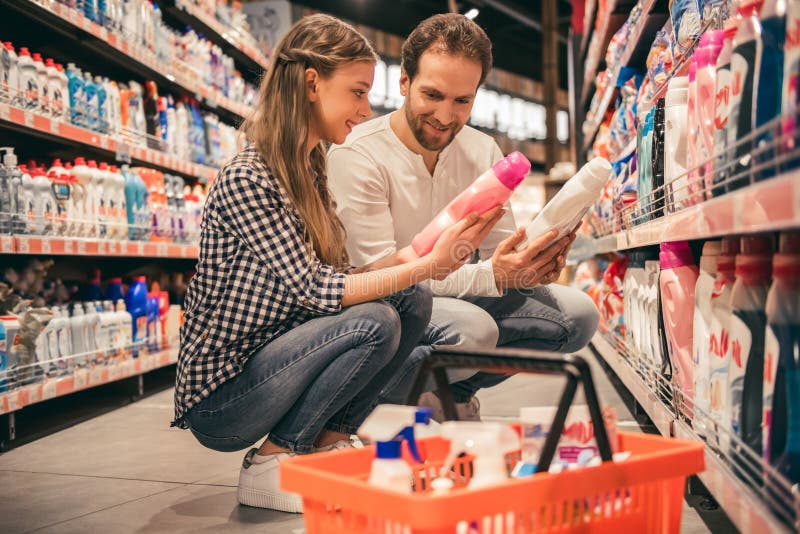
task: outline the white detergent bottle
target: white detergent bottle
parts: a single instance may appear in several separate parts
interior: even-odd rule
[[[516,432],[504,423],[464,421],[445,421],[441,426],[442,436],[450,441],[450,450],[440,473],[440,477],[447,477],[451,467],[456,458],[465,453],[473,455],[473,475],[467,487],[474,489],[504,483],[508,478],[505,455],[520,449],[520,440]]]
[[[101,161],[95,170],[95,190],[97,206],[98,226],[98,238],[103,239],[108,239],[112,238],[113,224],[113,212],[114,210],[112,189],[113,191],[113,179],[110,175],[107,163]],[[92,169],[92,160],[88,164]]]
[[[687,143],[688,129],[687,125],[688,87],[688,77],[674,77],[669,83],[665,101],[665,145],[664,149],[665,167],[665,184],[667,184],[668,201],[667,205],[674,211],[683,207],[688,197],[687,154]]]
[[[414,428],[416,424],[429,424],[431,412],[429,408],[383,404],[378,406],[362,424],[357,433],[376,443],[376,455],[372,463],[368,481],[370,485],[401,493],[411,493],[412,469],[402,457],[401,448],[403,439],[407,441],[409,451],[416,462],[422,462],[415,439]]]
[[[112,186],[110,189],[111,201],[113,201],[113,230],[112,235],[114,239],[118,240],[127,239],[127,204],[125,192],[125,179],[114,164],[109,167],[109,176]]]
[[[68,79],[62,64],[55,64],[55,65],[58,82],[54,89],[56,91],[51,98],[55,99],[53,104],[59,113],[59,120],[66,122],[69,122],[70,118],[70,103],[68,83]]]
[[[59,375],[64,375],[71,374],[74,367],[73,355],[72,351],[71,328],[68,311],[65,306],[64,308],[60,308],[56,327],[55,325],[58,347],[59,359],[58,361]]]
[[[568,180],[554,197],[546,204],[542,210],[527,227],[527,241],[517,248],[524,248],[528,242],[544,234],[554,228],[558,229],[559,233],[552,241],[556,241],[571,232],[577,225],[591,206],[597,201],[603,188],[611,175],[611,166],[608,161],[597,156],[581,168],[578,173]]]
[[[104,332],[103,336],[108,348],[107,355],[107,360],[115,358],[119,355],[119,350],[121,338],[120,335],[119,322],[114,305],[111,301],[103,301],[103,311],[101,315],[101,320],[100,327]]]
[[[61,120],[63,103],[63,93],[61,93],[61,82],[55,62],[52,58],[47,58],[44,64],[45,70],[45,76],[46,102],[47,108],[46,113],[56,120]]]
[[[19,81],[18,58],[13,46],[11,42],[4,42],[0,48],[1,55],[0,60],[3,65],[2,78],[0,78],[0,100],[4,102],[9,102],[16,106],[19,101]]]
[[[72,354],[75,356],[74,361],[74,366],[78,367],[85,366],[87,361],[88,343],[88,327],[86,323],[83,305],[80,303],[74,303],[72,315],[70,323],[72,346]]]
[[[96,237],[96,232],[97,218],[95,205],[94,180],[94,173],[88,166],[82,156],[75,159],[72,172],[81,188],[83,192],[83,201],[80,207],[80,231],[77,235],[80,237]]]
[[[20,102],[23,108],[34,111],[39,107],[39,81],[37,69],[35,64],[28,49],[22,46],[19,52],[18,62],[19,74],[19,85],[22,97]]]
[[[106,88],[106,115],[108,119],[108,131],[110,135],[116,135],[122,130],[121,117],[121,102],[119,89],[116,83],[105,78],[104,81]]]
[[[87,341],[87,363],[91,365],[102,361],[102,355],[101,348],[98,337],[99,331],[100,316],[97,310],[97,307],[93,301],[84,303],[85,319],[88,334]]]
[[[119,348],[123,357],[128,358],[132,357],[132,344],[133,340],[132,329],[132,316],[127,310],[124,299],[118,299],[116,303],[116,311],[118,320],[120,335],[120,343]]]
[[[51,182],[52,191],[56,202],[56,210],[54,218],[54,235],[65,236],[68,232],[68,221],[70,214],[72,201],[71,196],[72,183],[71,183],[68,175],[64,174],[59,174],[54,171],[48,171],[48,177]]]
[[[31,55],[36,69],[39,91],[39,103],[36,110],[41,114],[46,115],[50,115],[50,110],[48,90],[48,80],[47,71],[43,59],[39,53],[35,53]]]
[[[711,297],[717,272],[717,263],[721,248],[721,241],[707,241],[703,246],[697,282],[695,286],[695,302],[693,326],[692,349],[694,372],[693,376],[695,397],[694,402],[695,408],[693,426],[700,436],[706,436],[706,420],[710,412],[709,382],[711,369],[710,364],[709,340],[711,321]]]
[[[52,184],[49,178],[40,169],[31,172],[33,187],[35,196],[34,199],[35,225],[33,234],[38,235],[53,235],[53,222],[56,209],[56,203],[52,188]]]
[[[709,341],[710,373],[709,391],[710,413],[715,427],[707,429],[709,443],[716,444],[723,452],[727,453],[730,441],[729,437],[730,417],[731,412],[728,388],[728,377],[731,358],[730,335],[730,324],[732,315],[731,302],[731,291],[735,278],[735,257],[739,250],[739,242],[737,238],[727,238],[722,240],[722,247],[717,262],[717,275],[711,297],[711,317]]]

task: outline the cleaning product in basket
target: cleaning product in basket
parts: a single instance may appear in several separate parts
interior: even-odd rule
[[[429,253],[442,233],[471,212],[484,213],[496,206],[504,204],[529,171],[531,165],[527,158],[519,152],[512,152],[475,180],[471,185],[448,204],[412,241],[412,247],[419,256],[423,256]]]
[[[731,303],[732,315],[730,322],[731,361],[728,382],[728,391],[730,395],[731,416],[730,423],[732,430],[757,454],[762,454],[762,433],[761,429],[763,397],[764,365],[764,338],[766,327],[765,304],[770,281],[773,248],[771,236],[748,236],[741,239],[741,249],[735,260],[736,279],[731,289]]]
[[[416,462],[422,462],[415,439],[414,428],[417,424],[429,425],[430,421],[431,409],[419,407],[379,404],[359,428],[357,434],[366,437],[375,443],[376,456],[373,460],[368,481],[371,485],[402,493],[411,493],[412,469],[402,457],[401,445],[404,439],[407,443],[409,451]]]
[[[596,202],[603,188],[611,175],[611,166],[608,161],[597,156],[583,166],[575,175],[566,182],[558,192],[544,207],[528,226],[526,231],[527,241],[532,240],[555,228],[560,232],[552,241],[556,241],[566,235],[574,229],[594,202]],[[526,247],[526,243],[517,248]]]
[[[768,294],[766,304],[767,325],[765,338],[763,406],[763,458],[793,483],[800,483],[800,232],[787,232],[780,235],[779,252],[773,256],[773,281]]]
[[[576,464],[581,454],[587,453],[591,457],[598,454],[594,431],[587,405],[573,405],[569,410],[553,461],[565,465]],[[537,464],[557,409],[554,405],[543,407],[520,407],[520,414],[521,432],[520,443],[522,462],[529,465]]]
[[[703,246],[697,281],[694,293],[695,297],[692,340],[694,395],[693,427],[699,435],[705,437],[706,433],[706,422],[709,412],[709,392],[710,366],[709,339],[711,316],[711,297],[717,272],[717,262],[721,249],[721,241],[707,241]]]
[[[463,453],[474,455],[472,462],[472,475],[467,487],[474,489],[501,483],[508,478],[505,455],[520,450],[520,441],[516,432],[504,423],[464,421],[447,421],[441,424],[442,436],[450,441],[450,449],[440,472],[440,478],[447,478],[454,461]]]
[[[763,48],[761,39],[762,29],[758,15],[764,0],[743,0],[738,9],[742,19],[732,43],[731,70],[731,108],[727,131],[728,148],[735,146],[728,154],[726,161],[731,164],[729,181],[725,185],[726,193],[739,188],[750,182],[752,142],[738,142],[751,133],[754,123],[756,96],[759,89],[759,73]],[[764,82],[773,83],[771,79]]]
[[[660,243],[660,283],[662,312],[669,356],[672,363],[674,384],[681,393],[675,395],[680,412],[691,420],[694,395],[692,346],[694,295],[698,272],[689,244],[685,241]]]
[[[739,238],[726,238],[722,240],[721,250],[717,262],[717,274],[711,296],[711,317],[709,341],[709,354],[711,359],[709,388],[710,412],[715,427],[708,429],[709,442],[719,447],[724,453],[728,451],[730,428],[730,397],[728,389],[728,378],[731,356],[730,343],[731,289],[735,279],[735,257],[739,250]]]
[[[761,26],[762,56],[757,79],[764,81],[757,84],[756,104],[754,116],[754,128],[758,129],[779,116],[781,112],[781,99],[784,56],[784,43],[786,39],[786,18],[787,0],[765,0],[761,12]],[[759,133],[754,142],[754,148],[761,152],[756,155],[756,167],[774,160],[775,152],[766,148],[773,142],[780,127],[776,126]],[[761,170],[757,169],[753,175],[756,180],[767,179],[776,173],[773,165]]]

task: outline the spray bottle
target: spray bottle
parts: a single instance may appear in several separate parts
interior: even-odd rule
[[[488,486],[504,482],[508,477],[505,458],[506,454],[519,450],[520,446],[520,441],[517,433],[508,426],[501,423],[454,421],[446,421],[441,426],[442,437],[451,441],[449,453],[440,472],[440,477],[446,478],[455,459],[464,452],[473,455],[473,474],[468,485],[472,489]]]
[[[402,457],[401,452],[402,441],[407,440],[409,452],[416,462],[422,462],[417,446],[414,433],[414,425],[419,424],[429,425],[432,409],[397,405],[379,405],[359,428],[358,434],[375,442],[376,457],[373,461],[368,481],[371,485],[402,493],[411,493],[411,484],[412,470]]]

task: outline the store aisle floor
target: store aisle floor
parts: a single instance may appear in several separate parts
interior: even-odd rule
[[[0,531],[9,534],[29,532],[62,533],[105,532],[111,533],[146,532],[257,532],[261,534],[295,534],[304,532],[302,516],[240,506],[236,502],[236,486],[242,453],[222,454],[205,449],[196,442],[189,432],[169,428],[172,411],[172,390],[167,390],[125,407],[23,446],[0,456],[0,486],[4,489],[0,503]],[[562,387],[561,379],[520,375],[480,395],[484,419],[514,417],[522,405],[547,405],[556,402]],[[593,373],[602,404],[616,406],[622,427],[629,431],[638,429],[631,415],[589,350],[583,354],[593,363]],[[682,533],[700,533],[709,531],[692,508],[685,506]]]

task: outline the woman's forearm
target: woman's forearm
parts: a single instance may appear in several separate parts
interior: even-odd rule
[[[345,307],[386,297],[410,286],[429,279],[433,274],[433,263],[423,258],[414,260],[389,267],[346,275],[344,293],[341,306]]]

